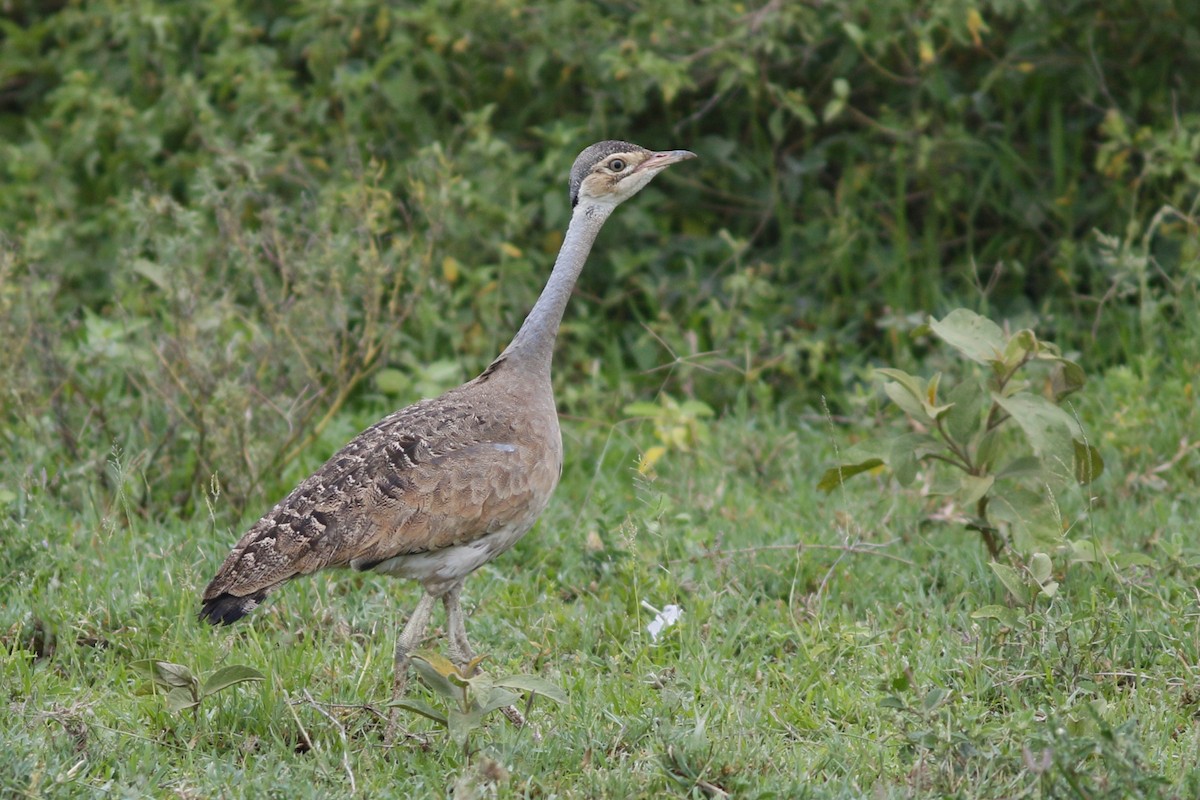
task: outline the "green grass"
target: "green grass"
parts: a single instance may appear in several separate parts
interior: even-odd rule
[[[866,480],[828,497],[814,492],[815,478],[849,436],[816,419],[731,415],[711,424],[711,446],[692,452],[670,451],[652,480],[635,475],[638,447],[652,443],[649,427],[567,424],[568,468],[554,502],[530,536],[468,581],[469,629],[491,672],[536,672],[566,689],[567,705],[535,704],[529,729],[516,729],[498,716],[474,736],[470,763],[430,723],[406,716],[406,738],[385,749],[378,710],[388,698],[395,624],[419,598],[415,586],[343,571],[294,582],[235,628],[214,629],[195,621],[198,593],[240,531],[203,516],[152,522],[122,513],[121,497],[98,497],[86,518],[41,502],[32,477],[10,503],[3,566],[0,793],[16,796],[333,796],[356,791],[363,796],[446,796],[478,796],[490,774],[500,797],[704,796],[721,790],[750,797],[1191,797],[1199,790],[1200,637],[1197,633],[1194,455],[1159,474],[1152,471],[1196,422],[1187,379],[1161,380],[1156,401],[1178,412],[1136,420],[1147,385],[1127,368],[1093,382],[1081,414],[1112,416],[1104,448],[1109,467],[1098,508],[1077,523],[1112,551],[1147,553],[1154,567],[1072,566],[1056,599],[1038,603],[1015,628],[972,618],[972,611],[1006,600],[973,534],[925,520],[935,504]],[[232,662],[254,666],[268,677],[210,698],[198,717],[169,715],[161,697],[135,694],[143,680],[129,665],[149,656],[184,663],[203,673]],[[683,606],[683,620],[652,642],[644,604]]]

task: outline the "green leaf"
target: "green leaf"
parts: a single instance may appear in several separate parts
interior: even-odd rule
[[[950,693],[947,689],[940,687],[935,687],[928,692],[922,699],[922,709],[927,712],[935,709],[946,701]]]
[[[827,469],[817,484],[817,488],[824,492],[829,492],[841,485],[847,479],[861,473],[870,471],[884,464],[883,460],[879,458],[871,458],[857,464],[845,464]]]
[[[484,716],[498,709],[508,706],[517,704],[521,700],[521,696],[517,693],[500,687],[492,687],[490,691],[485,695],[483,701],[479,706],[479,713]]]
[[[382,394],[393,395],[398,395],[405,391],[411,383],[407,376],[400,370],[393,368],[384,368],[375,373],[374,379],[376,387]]]
[[[680,404],[680,412],[684,415],[695,417],[712,417],[715,413],[712,407],[702,401],[693,399],[689,399]]]
[[[1029,571],[1034,580],[1041,584],[1047,583],[1052,573],[1052,562],[1050,557],[1046,553],[1039,552],[1033,554],[1029,563]]]
[[[1049,374],[1047,391],[1052,401],[1058,402],[1068,395],[1080,389],[1085,385],[1086,379],[1083,369],[1078,365],[1068,360],[1060,358],[1053,358],[1057,362]]]
[[[459,748],[463,748],[466,744],[471,732],[482,725],[482,716],[477,708],[466,712],[451,708],[447,714],[447,726],[452,742]]]
[[[911,394],[906,387],[896,382],[884,382],[883,387],[885,393],[903,412],[924,425],[931,425],[933,420],[925,410],[922,400],[918,397]]]
[[[1062,545],[1064,538],[1059,517],[1042,496],[1019,485],[1005,484],[1002,491],[994,488],[989,499],[988,516],[996,523],[1005,523],[1010,526],[1013,547],[1017,552],[1025,554],[1039,551],[1043,552],[1053,550]]]
[[[438,654],[426,651],[422,651],[412,656],[412,662],[424,683],[437,694],[457,702],[462,696],[462,689],[457,687],[448,679],[447,675],[453,674],[457,675],[457,670],[452,663]]]
[[[1078,439],[1073,439],[1074,451],[1074,471],[1076,480],[1082,485],[1089,484],[1102,473],[1104,466],[1103,460],[1097,448]]]
[[[946,399],[951,406],[944,419],[944,425],[947,433],[954,442],[965,446],[975,438],[983,428],[984,389],[977,380],[965,379],[948,393]]]
[[[1021,611],[1007,606],[997,605],[986,605],[971,613],[971,619],[994,619],[1009,627],[1014,628],[1019,625],[1021,617]]]
[[[1087,563],[1096,562],[1102,560],[1103,552],[1093,540],[1087,539],[1074,540],[1070,542],[1072,563]]]
[[[388,707],[394,707],[403,709],[425,717],[444,726],[449,725],[445,715],[421,701],[412,699],[403,699],[387,703]]]
[[[148,659],[132,662],[130,666],[150,676],[155,683],[166,688],[187,688],[198,687],[199,681],[187,666],[159,660]]]
[[[202,696],[208,696],[240,682],[265,680],[265,676],[260,672],[250,667],[242,665],[230,665],[217,670],[206,679],[202,692]]]
[[[647,401],[639,401],[626,405],[623,409],[623,413],[628,417],[635,417],[656,418],[662,416],[665,409],[662,405]]]
[[[1030,601],[1029,589],[1018,571],[1011,566],[993,561],[989,565],[1011,596],[1021,605],[1028,605]]]
[[[979,476],[964,474],[961,481],[961,493],[959,499],[963,505],[974,505],[990,490],[995,481],[995,476],[991,475]]]
[[[880,707],[904,710],[908,708],[908,706],[902,698],[893,695],[885,697],[879,701]]]
[[[1007,412],[1024,434],[1027,441],[1050,473],[1064,480],[1073,479],[1075,452],[1073,441],[1076,425],[1074,419],[1062,409],[1040,395],[1023,392],[1006,397],[993,393],[993,400]]]
[[[1005,345],[1003,356],[1004,367],[1008,370],[1012,370],[1028,358],[1035,356],[1039,347],[1034,331],[1027,329],[1022,329],[1012,336]]]
[[[956,309],[939,321],[930,316],[929,323],[930,330],[938,337],[970,359],[980,364],[989,365],[1002,359],[1006,344],[1002,329],[992,321],[966,309]]]
[[[887,462],[901,486],[909,486],[915,478],[919,460],[932,453],[937,453],[944,450],[943,444],[932,436],[919,433],[911,433],[898,436],[889,441],[889,453]]]
[[[494,681],[497,686],[528,692],[532,692],[561,704],[567,703],[567,695],[560,687],[543,678],[532,675],[512,675]]]
[[[1022,478],[1040,475],[1044,470],[1041,462],[1036,456],[1022,456],[1014,459],[997,472],[997,478]]]
[[[165,703],[167,708],[171,713],[176,714],[181,711],[199,706],[200,702],[192,693],[189,689],[182,687],[175,687],[168,691],[165,696]]]

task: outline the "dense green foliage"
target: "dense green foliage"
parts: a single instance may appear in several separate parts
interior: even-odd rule
[[[549,796],[715,795],[722,787],[740,796],[1196,796],[1200,644],[1195,619],[1200,342],[1200,6],[1190,0],[892,0],[709,2],[225,2],[0,0],[0,686],[0,793],[216,796],[234,781],[249,795],[395,792],[397,763],[413,796],[480,791]],[[495,675],[539,673],[567,690],[568,704],[536,711],[546,739],[480,720],[481,757],[469,765],[428,729],[387,752],[370,709],[327,709],[316,702],[385,699],[392,614],[411,594],[368,577],[336,574],[294,585],[230,636],[195,624],[195,596],[239,529],[379,414],[468,379],[504,346],[544,282],[569,212],[565,172],[582,146],[616,137],[701,155],[664,176],[609,221],[567,314],[555,368],[568,457],[560,493],[537,531],[468,587],[477,639],[497,660]],[[1087,497],[1040,520],[1096,545],[1087,561],[1057,558],[1022,576],[1057,588],[1013,605],[973,541],[943,524],[963,517],[915,465],[905,494],[871,474],[821,496],[813,484],[849,443],[904,434],[885,413],[871,367],[882,364],[954,386],[974,377],[918,326],[959,306],[1054,342],[1089,378],[1065,406],[1106,466]],[[181,718],[136,690],[143,659],[185,664],[197,676],[252,663],[268,680],[221,691]],[[645,603],[683,605],[684,620],[656,643],[645,637]]]
[[[0,60],[0,229],[6,237],[3,337],[16,344],[0,360],[14,380],[3,410],[82,458],[105,458],[113,444],[155,474],[157,499],[186,497],[217,471],[238,488],[277,473],[293,450],[262,452],[256,442],[304,437],[314,421],[352,396],[376,410],[470,375],[501,347],[543,280],[567,213],[563,174],[578,148],[605,135],[697,150],[703,158],[650,201],[623,211],[569,318],[560,371],[595,373],[598,387],[620,392],[626,376],[684,359],[712,370],[677,369],[672,376],[719,406],[746,392],[768,402],[826,394],[836,407],[864,357],[904,355],[911,320],[961,304],[1028,323],[1066,348],[1085,350],[1089,364],[1118,362],[1162,344],[1197,280],[1196,190],[1200,177],[1200,86],[1186,79],[1188,54],[1200,51],[1200,22],[1188,3],[1031,4],[862,2],[820,5],[669,2],[635,6],[428,3],[399,7],[371,3],[141,3],[15,4]],[[380,387],[363,380],[384,363],[401,370]],[[581,397],[567,393],[566,409],[584,412]]]

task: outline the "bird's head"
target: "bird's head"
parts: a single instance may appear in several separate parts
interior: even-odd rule
[[[593,144],[581,152],[575,161],[571,171],[570,188],[572,208],[581,203],[612,208],[637,193],[657,174],[672,164],[697,157],[687,149],[655,152],[628,142],[611,140]]]

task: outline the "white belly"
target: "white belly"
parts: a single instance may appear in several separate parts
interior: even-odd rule
[[[373,566],[372,571],[418,581],[432,594],[439,595],[445,592],[467,575],[509,549],[527,532],[531,525],[515,525],[501,528],[469,543],[452,546],[431,552],[397,556]]]

